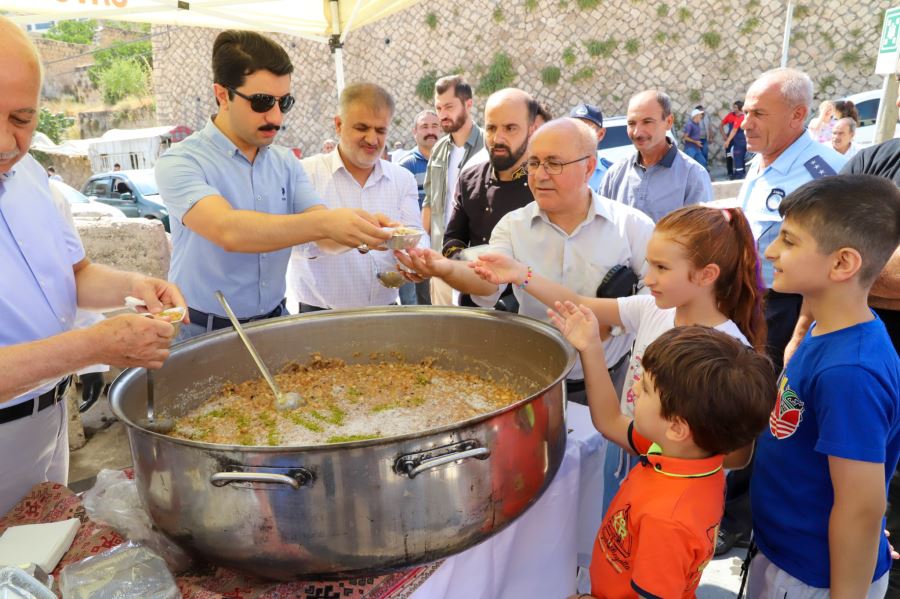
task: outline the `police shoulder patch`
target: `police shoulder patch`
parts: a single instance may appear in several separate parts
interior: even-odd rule
[[[804,166],[814,180],[828,176],[832,176],[837,174],[835,170],[819,155],[816,155],[803,164]]]

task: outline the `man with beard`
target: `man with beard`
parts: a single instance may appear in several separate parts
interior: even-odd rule
[[[472,120],[472,88],[459,74],[439,79],[435,85],[435,105],[442,129],[447,135],[439,140],[434,146],[425,177],[425,197],[422,210],[422,224],[431,237],[432,250],[442,250],[444,232],[451,214],[459,175],[464,165],[484,147],[483,132]],[[452,301],[452,289],[440,280],[433,279],[431,285],[431,300],[434,305],[450,305]]]
[[[418,202],[421,210],[425,196],[424,183],[427,167],[433,148],[441,133],[440,120],[434,111],[426,110],[418,114],[415,119],[413,131],[416,147],[400,160],[398,164],[412,173],[416,179],[418,190]],[[400,288],[401,303],[405,305],[412,304],[426,305],[430,303],[429,282],[422,282],[417,284],[409,283]],[[413,289],[412,294],[408,289]]]
[[[224,31],[217,36],[213,46],[212,69],[218,111],[203,129],[167,151],[156,164],[156,178],[171,218],[173,253],[169,276],[183,291],[189,305],[190,325],[182,326],[177,340],[232,326],[213,293],[221,290],[242,322],[284,315],[285,274],[292,246],[314,241],[330,252],[363,244],[378,245],[390,236],[379,227],[389,223],[386,218],[351,209],[326,210],[299,162],[287,148],[271,145],[295,99],[290,95],[292,64],[286,52],[277,43],[253,31]]]
[[[415,180],[409,171],[385,159],[381,160],[394,110],[394,101],[386,90],[372,83],[357,83],[346,87],[340,95],[340,113],[333,118],[339,143],[332,153],[316,155],[301,161],[315,189],[329,208],[375,211],[406,227],[418,228],[420,218]],[[397,302],[399,290],[382,286],[375,277],[377,272],[396,270],[396,262],[390,252],[376,251],[363,253],[354,251],[337,254],[325,254],[313,243],[294,248],[288,279],[295,287],[301,313],[337,308],[351,308],[388,305]],[[427,248],[427,239],[423,238],[421,245]]]
[[[451,216],[445,232],[442,252],[445,257],[453,258],[467,247],[488,244],[494,227],[504,215],[532,202],[534,198],[528,186],[524,166],[528,143],[535,128],[538,105],[532,96],[519,89],[509,88],[494,93],[488,98],[485,108],[485,139],[489,158],[488,162],[468,167],[460,175]],[[498,304],[501,309],[516,311],[511,287],[507,286]],[[469,296],[464,294],[460,298],[460,305],[476,307]]]
[[[637,94],[630,99],[627,111],[627,133],[635,147],[635,153],[615,163],[608,171],[604,178],[599,191],[601,195],[641,210],[656,222],[670,212],[683,206],[712,200],[713,196],[710,178],[706,170],[680,150],[668,136],[673,120],[671,101],[667,94],[656,90],[648,90]]]

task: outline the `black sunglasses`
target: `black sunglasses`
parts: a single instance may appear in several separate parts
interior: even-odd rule
[[[248,101],[252,110],[259,113],[264,113],[270,111],[277,103],[282,113],[286,113],[290,111],[294,104],[295,98],[290,94],[278,97],[269,94],[257,93],[249,96],[242,93],[231,87],[226,87],[227,90]]]

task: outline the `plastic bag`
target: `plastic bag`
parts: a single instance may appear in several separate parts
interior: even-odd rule
[[[83,494],[82,501],[88,515],[93,519],[109,525],[130,540],[143,544],[164,557],[171,571],[178,573],[188,569],[191,564],[191,558],[177,545],[162,533],[156,529],[140,499],[135,481],[129,479],[123,472],[114,470],[101,470],[94,487]]]
[[[107,599],[177,599],[181,596],[177,586],[163,559],[146,547],[130,541],[111,550],[85,559],[80,562],[64,567],[60,574],[59,589],[64,599],[95,599],[100,597]]]

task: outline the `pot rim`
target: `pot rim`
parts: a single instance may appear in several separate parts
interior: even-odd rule
[[[262,453],[280,453],[286,450],[297,451],[322,451],[337,448],[362,448],[420,439],[424,436],[433,436],[473,426],[518,408],[534,400],[561,383],[574,366],[576,359],[576,351],[560,332],[550,324],[529,316],[498,311],[493,309],[450,306],[399,306],[395,307],[372,307],[348,309],[339,309],[273,318],[244,325],[245,331],[275,326],[289,320],[302,319],[306,320],[332,318],[336,315],[343,316],[387,314],[425,312],[434,312],[487,320],[518,320],[524,326],[544,333],[557,340],[567,356],[566,364],[558,377],[539,391],[504,407],[469,419],[422,431],[363,440],[327,444],[259,446],[216,444],[182,439],[147,429],[126,416],[115,399],[117,388],[147,371],[147,369],[134,367],[123,370],[111,384],[109,392],[110,406],[116,417],[130,428],[144,434],[163,439],[170,443],[211,451],[232,451]],[[217,337],[238,336],[234,329],[222,329],[184,342],[173,347],[169,358],[189,349],[198,340],[208,341]]]

